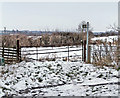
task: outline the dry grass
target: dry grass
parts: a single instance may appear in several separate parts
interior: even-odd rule
[[[111,66],[117,69],[119,68],[118,61],[118,56],[120,53],[120,51],[117,51],[117,45],[116,48],[114,48],[111,46],[112,45],[107,43],[106,45],[104,42],[103,46],[104,45],[102,48],[102,50],[98,51],[100,50],[96,50],[93,54],[93,62],[92,63],[97,66],[102,66],[100,67],[105,66],[110,66],[111,68]]]
[[[67,44],[69,43],[71,45],[75,45],[77,43],[81,43],[81,40],[85,38],[86,38],[86,34],[85,33],[83,37],[82,35],[84,34],[80,33],[68,33],[70,32],[62,33],[63,32],[59,33],[45,34],[44,34],[37,36],[28,36],[23,34],[7,35],[2,35],[2,41],[6,47],[16,47],[16,40],[19,40],[20,44],[20,46],[37,46],[52,45],[56,46],[60,45],[59,46],[63,44]]]

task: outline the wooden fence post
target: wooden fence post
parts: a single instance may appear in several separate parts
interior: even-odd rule
[[[21,62],[22,61],[21,54],[21,47],[19,45],[19,61]]]
[[[83,51],[84,53],[83,48],[83,40],[81,41],[82,47],[82,61],[84,61],[84,54]]]
[[[69,44],[68,46],[68,62],[69,60]]]
[[[36,60],[40,60],[38,58],[38,50],[36,45]]]
[[[9,63],[9,47],[7,51],[8,52],[7,55],[8,55],[7,59],[7,63]]]
[[[87,63],[91,63],[91,46],[89,46],[88,51],[88,59]]]
[[[105,45],[106,56],[108,53],[108,47],[109,46]]]
[[[94,45],[93,43],[92,50],[92,63],[95,62],[95,56],[94,49]]]
[[[84,62],[86,62],[86,40],[84,40]]]
[[[101,54],[102,50],[102,46],[100,46],[99,54],[100,56],[100,61],[102,59]]]
[[[4,43],[2,41],[2,56],[4,59]]]
[[[19,62],[20,61],[19,56],[19,51],[20,53],[19,48],[19,40],[17,40],[16,50],[17,52],[17,62]]]

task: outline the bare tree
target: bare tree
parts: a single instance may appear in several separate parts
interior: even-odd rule
[[[86,28],[85,30],[82,26],[88,23],[86,21],[82,21],[78,26],[77,31],[80,33],[84,31],[85,32],[86,32]],[[93,31],[93,27],[92,29],[91,24],[89,24],[89,31]]]
[[[82,40],[86,40],[87,33],[87,29],[82,26],[86,26],[87,22],[86,21],[82,21],[78,26],[77,30],[79,34],[80,32],[81,34],[80,35],[82,36]],[[91,38],[91,33],[93,36],[92,32],[93,28],[92,29],[91,24],[89,24],[89,34]]]
[[[110,31],[114,31],[114,32],[118,31],[118,27],[115,22],[114,24],[113,22],[113,25],[110,25],[106,28]]]
[[[117,53],[116,51],[117,61],[118,67],[120,70],[120,29],[114,22],[114,24],[109,26],[108,29],[110,29],[114,31],[114,32],[118,32],[118,36],[117,45]]]

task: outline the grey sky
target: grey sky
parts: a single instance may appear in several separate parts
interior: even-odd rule
[[[9,29],[28,30],[46,30],[44,29],[52,30],[56,29],[63,30],[75,30],[80,22],[84,20],[87,21],[89,21],[95,32],[96,31],[105,31],[107,26],[108,27],[111,24],[116,23],[117,25],[118,19],[118,3],[116,2],[102,2],[104,3],[96,2],[74,2],[60,2],[58,3],[50,2],[45,3],[41,2],[18,2],[12,2],[8,3],[2,3],[1,5],[2,25],[0,29],[3,29],[3,27],[7,27]]]
[[[118,13],[118,22],[119,20],[118,24],[119,29],[120,27],[120,0],[119,2]]]

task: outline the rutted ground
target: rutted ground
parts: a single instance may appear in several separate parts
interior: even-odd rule
[[[80,62],[72,62],[56,61],[36,62],[38,61],[27,62],[23,61],[23,62],[13,65],[7,65],[3,67],[0,68],[0,94],[2,96],[7,95],[11,95],[13,94],[19,96],[37,95],[42,96],[40,95],[51,96],[78,96],[95,95],[110,96],[110,95],[114,96],[118,96],[118,80],[119,76],[118,75],[118,71],[111,67],[104,67],[102,68],[93,66],[92,64],[84,64]]]

